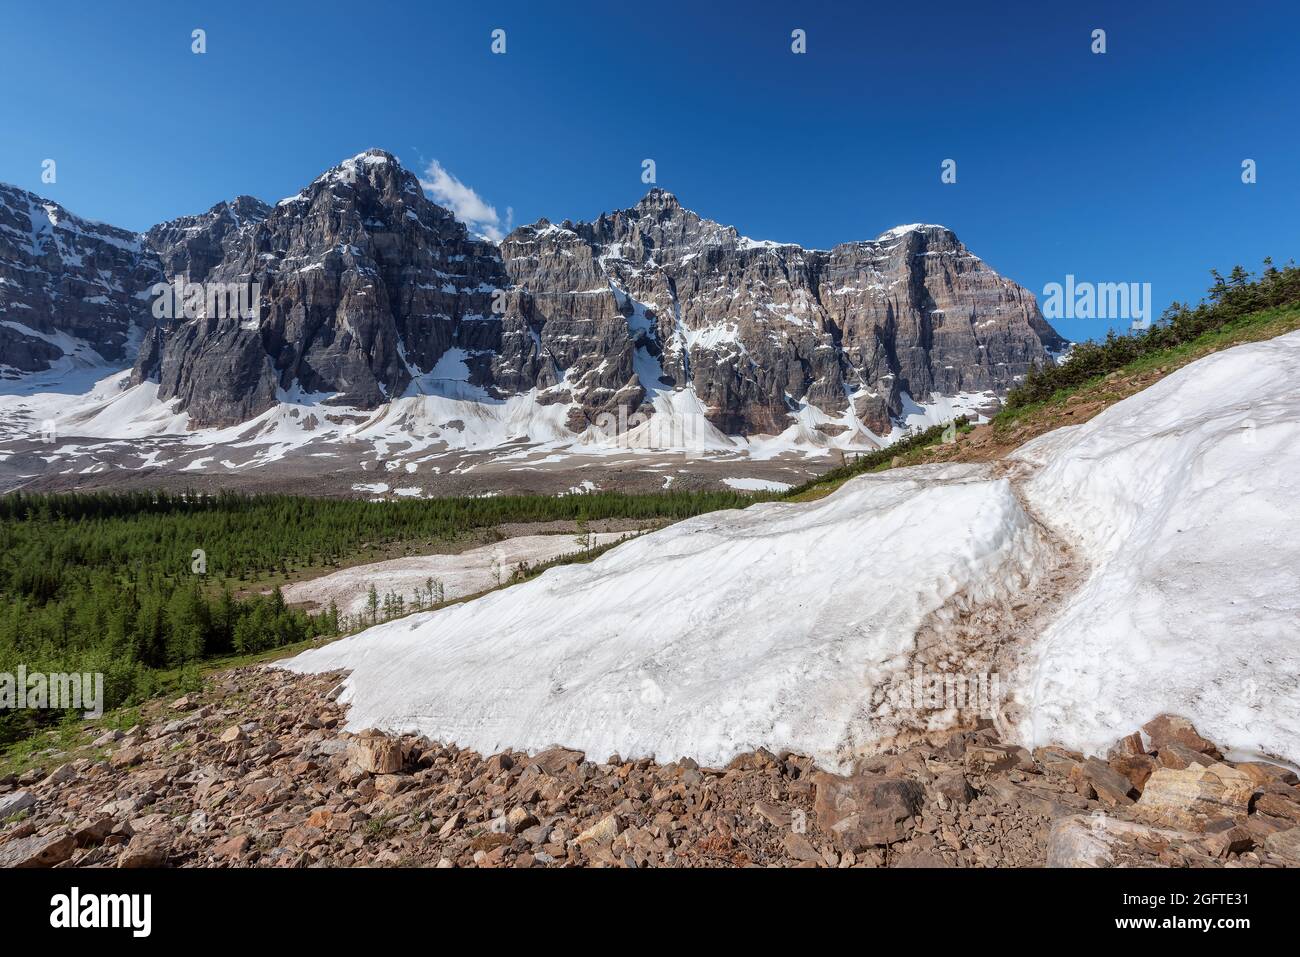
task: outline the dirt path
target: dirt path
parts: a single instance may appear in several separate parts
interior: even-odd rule
[[[1024,494],[1023,484],[1033,471],[1027,463],[993,462],[990,480],[1006,479],[1047,554],[1047,560],[1016,585],[1011,599],[978,600],[963,590],[926,617],[915,636],[913,647],[900,669],[889,674],[921,679],[908,682],[900,706],[898,680],[874,683],[861,713],[863,727],[869,728],[874,741],[845,741],[845,749],[861,757],[896,746],[905,746],[924,738],[927,732],[943,728],[975,728],[992,720],[1003,740],[1014,740],[1027,692],[1034,685],[1028,666],[1035,644],[1087,576],[1089,568],[1085,560],[1034,507]],[[935,707],[930,696],[937,680],[946,707]]]

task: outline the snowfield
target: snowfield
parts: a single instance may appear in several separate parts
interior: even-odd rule
[[[286,601],[292,603],[311,603],[324,609],[332,600],[341,613],[356,615],[365,612],[370,585],[374,585],[381,600],[386,593],[394,592],[410,602],[413,592],[425,593],[427,580],[432,578],[443,586],[443,598],[449,600],[484,591],[497,585],[497,572],[506,581],[522,561],[535,565],[584,551],[575,534],[519,536],[455,554],[404,557],[346,568],[317,578],[284,586],[281,591]],[[630,533],[593,533],[589,535],[591,548],[599,548]]]
[[[1003,681],[1021,703],[1015,731],[1026,744],[1054,742],[1097,753],[1163,710],[1186,715],[1209,737],[1239,752],[1300,759],[1300,540],[1295,526],[1300,490],[1300,332],[1202,359],[1084,424],[1045,435],[1016,453],[1011,470],[995,465],[925,466],[860,477],[815,504],[772,503],[699,517],[620,546],[589,565],[555,568],[537,579],[466,604],[394,621],[294,658],[282,666],[305,673],[348,668],[349,727],[416,731],[483,752],[569,745],[599,760],[612,753],[669,760],[685,755],[714,766],[757,746],[803,752],[836,769],[887,730],[868,704],[872,687],[907,666],[918,629],[960,622],[964,608],[1018,608],[1052,593],[1048,582],[1063,539],[1075,549],[1083,573],[1020,650],[1024,668]],[[1018,497],[1052,528],[1044,532]]]
[[[922,619],[961,592],[985,600],[1007,597],[1033,575],[1042,543],[1008,484],[981,466],[950,466],[860,478],[832,496],[813,504],[767,504],[697,517],[618,547],[590,564],[555,568],[536,579],[468,603],[394,621],[304,654],[283,665],[299,672],[352,669],[344,700],[350,702],[349,727],[415,730],[490,754],[508,747],[534,750],[558,743],[580,748],[601,760],[611,753],[718,763],[758,746],[799,750],[834,766],[875,735],[865,702],[882,666],[901,666]]]
[[[1237,347],[1191,364],[1080,426],[1057,430],[1025,446],[1016,457],[1041,466],[1024,490],[1030,502],[1088,556],[1094,571],[1038,645],[1029,719],[1020,729],[1025,741],[1057,741],[1098,752],[1160,711],[1186,715],[1209,738],[1243,752],[1300,760],[1300,347],[1300,332],[1265,342]]]

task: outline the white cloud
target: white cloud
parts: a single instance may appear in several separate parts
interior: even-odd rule
[[[494,206],[490,205],[472,188],[466,185],[435,160],[430,161],[420,184],[434,201],[451,210],[457,218],[471,230],[495,242],[499,242],[510,229],[513,211],[507,207],[507,216],[504,224]]]

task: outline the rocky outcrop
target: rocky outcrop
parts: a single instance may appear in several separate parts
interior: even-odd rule
[[[203,214],[183,217],[155,226],[145,234],[145,241],[158,256],[163,274],[168,278],[182,276],[193,282],[203,282],[227,257],[236,255],[242,229],[264,221],[272,213],[272,207],[250,196],[240,196],[228,202],[222,201]]]
[[[106,363],[130,364],[139,335],[150,323],[147,289],[161,277],[161,266],[149,246],[135,233],[76,217],[57,203],[12,186],[0,184],[0,379],[46,371],[60,364],[67,369]]]
[[[506,282],[492,244],[473,239],[448,211],[427,200],[416,178],[388,154],[374,149],[344,162],[262,216],[258,209],[217,208],[197,224],[156,227],[150,234],[173,269],[190,269],[189,280],[258,288],[257,315],[178,316],[160,321],[150,333],[136,363],[134,379],[156,378],[162,399],[178,399],[195,424],[231,424],[261,413],[289,391],[330,394],[337,404],[372,409],[407,390],[437,387],[443,379],[464,388],[490,384],[488,355],[497,353],[502,324],[491,320],[492,293]],[[438,363],[457,355],[444,371]]]

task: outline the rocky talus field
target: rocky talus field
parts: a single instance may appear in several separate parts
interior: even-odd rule
[[[144,707],[139,724],[124,731],[89,725],[69,747],[41,751],[23,772],[0,778],[0,867],[289,867],[332,866],[479,867],[956,867],[1057,866],[1282,867],[1300,865],[1300,787],[1293,771],[1271,763],[1229,760],[1183,718],[1160,716],[1115,744],[1106,760],[1050,746],[1031,750],[999,743],[991,727],[949,731],[861,758],[850,775],[826,774],[796,753],[745,752],[723,767],[701,767],[687,757],[667,764],[553,748],[531,755],[514,752],[484,755],[412,736],[346,732],[339,674],[300,676],[263,666],[214,674],[200,693]]]

